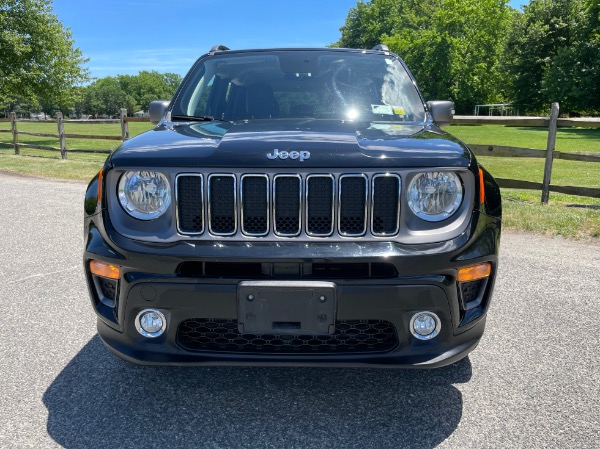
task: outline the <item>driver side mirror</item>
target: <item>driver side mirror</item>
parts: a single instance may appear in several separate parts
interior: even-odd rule
[[[149,106],[149,112],[150,122],[156,125],[160,122],[168,108],[170,101],[164,100],[157,101],[152,101]]]
[[[439,126],[449,125],[452,122],[454,113],[454,103],[450,101],[428,101],[427,106],[431,114],[433,121]]]

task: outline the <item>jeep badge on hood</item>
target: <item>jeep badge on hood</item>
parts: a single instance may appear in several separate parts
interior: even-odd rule
[[[310,158],[310,151],[280,151],[274,148],[273,153],[267,153],[267,158],[273,160],[278,158],[281,159],[298,159],[302,162],[305,160]]]

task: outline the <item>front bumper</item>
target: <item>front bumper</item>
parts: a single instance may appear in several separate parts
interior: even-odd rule
[[[500,233],[500,220],[474,211],[469,230],[452,241],[423,245],[404,245],[393,242],[281,243],[217,242],[182,242],[165,245],[142,243],[123,238],[99,214],[86,218],[86,240],[84,264],[93,305],[98,315],[98,333],[108,348],[122,358],[140,364],[205,365],[265,365],[411,367],[437,367],[452,363],[466,356],[478,343],[483,333],[497,268],[497,258]],[[192,350],[182,342],[178,330],[182,322],[189,319],[236,320],[238,316],[237,291],[239,281],[263,279],[252,274],[231,276],[204,271],[197,275],[181,272],[182,263],[262,264],[289,267],[319,264],[384,264],[394,267],[396,273],[384,277],[364,276],[321,279],[335,283],[337,293],[337,323],[365,320],[391,323],[396,333],[396,342],[386,350],[329,351],[325,353],[304,352],[288,353],[284,350],[265,352],[254,346],[249,350]],[[492,274],[481,288],[480,303],[474,310],[464,310],[455,276],[459,268],[482,262],[492,263]],[[112,309],[100,300],[97,284],[88,270],[91,258],[121,266],[121,275]],[[423,309],[438,314],[442,324],[440,334],[430,341],[417,340],[409,331],[409,322],[414,313]],[[138,313],[145,308],[159,309],[167,317],[167,331],[159,337],[151,339],[141,336],[133,323]],[[270,270],[268,279],[298,279],[298,274]]]

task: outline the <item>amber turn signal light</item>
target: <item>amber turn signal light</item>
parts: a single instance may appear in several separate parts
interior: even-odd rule
[[[117,265],[110,264],[96,260],[92,260],[90,263],[90,270],[92,274],[103,277],[117,280],[120,279],[120,269]]]
[[[457,278],[458,282],[463,282],[472,281],[487,277],[491,274],[491,263],[482,263],[474,266],[466,267],[459,269]]]
[[[102,193],[103,175],[103,171],[101,168],[98,174],[98,180],[97,201],[99,205],[101,204],[102,200]]]
[[[485,202],[485,191],[484,176],[482,168],[479,168],[479,200],[481,204]]]

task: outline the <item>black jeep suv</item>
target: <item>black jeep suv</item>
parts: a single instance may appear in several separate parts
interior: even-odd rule
[[[333,49],[284,49],[233,51],[219,45],[197,60],[170,102],[152,102],[151,113],[158,121],[156,128],[125,142],[110,155],[87,189],[85,201],[85,238],[84,265],[93,307],[98,316],[98,333],[107,347],[123,359],[142,364],[216,364],[438,367],[457,361],[474,349],[482,335],[497,270],[501,223],[501,203],[498,185],[462,142],[438,128],[452,119],[452,102],[425,102],[404,62],[383,45],[371,50]]]

